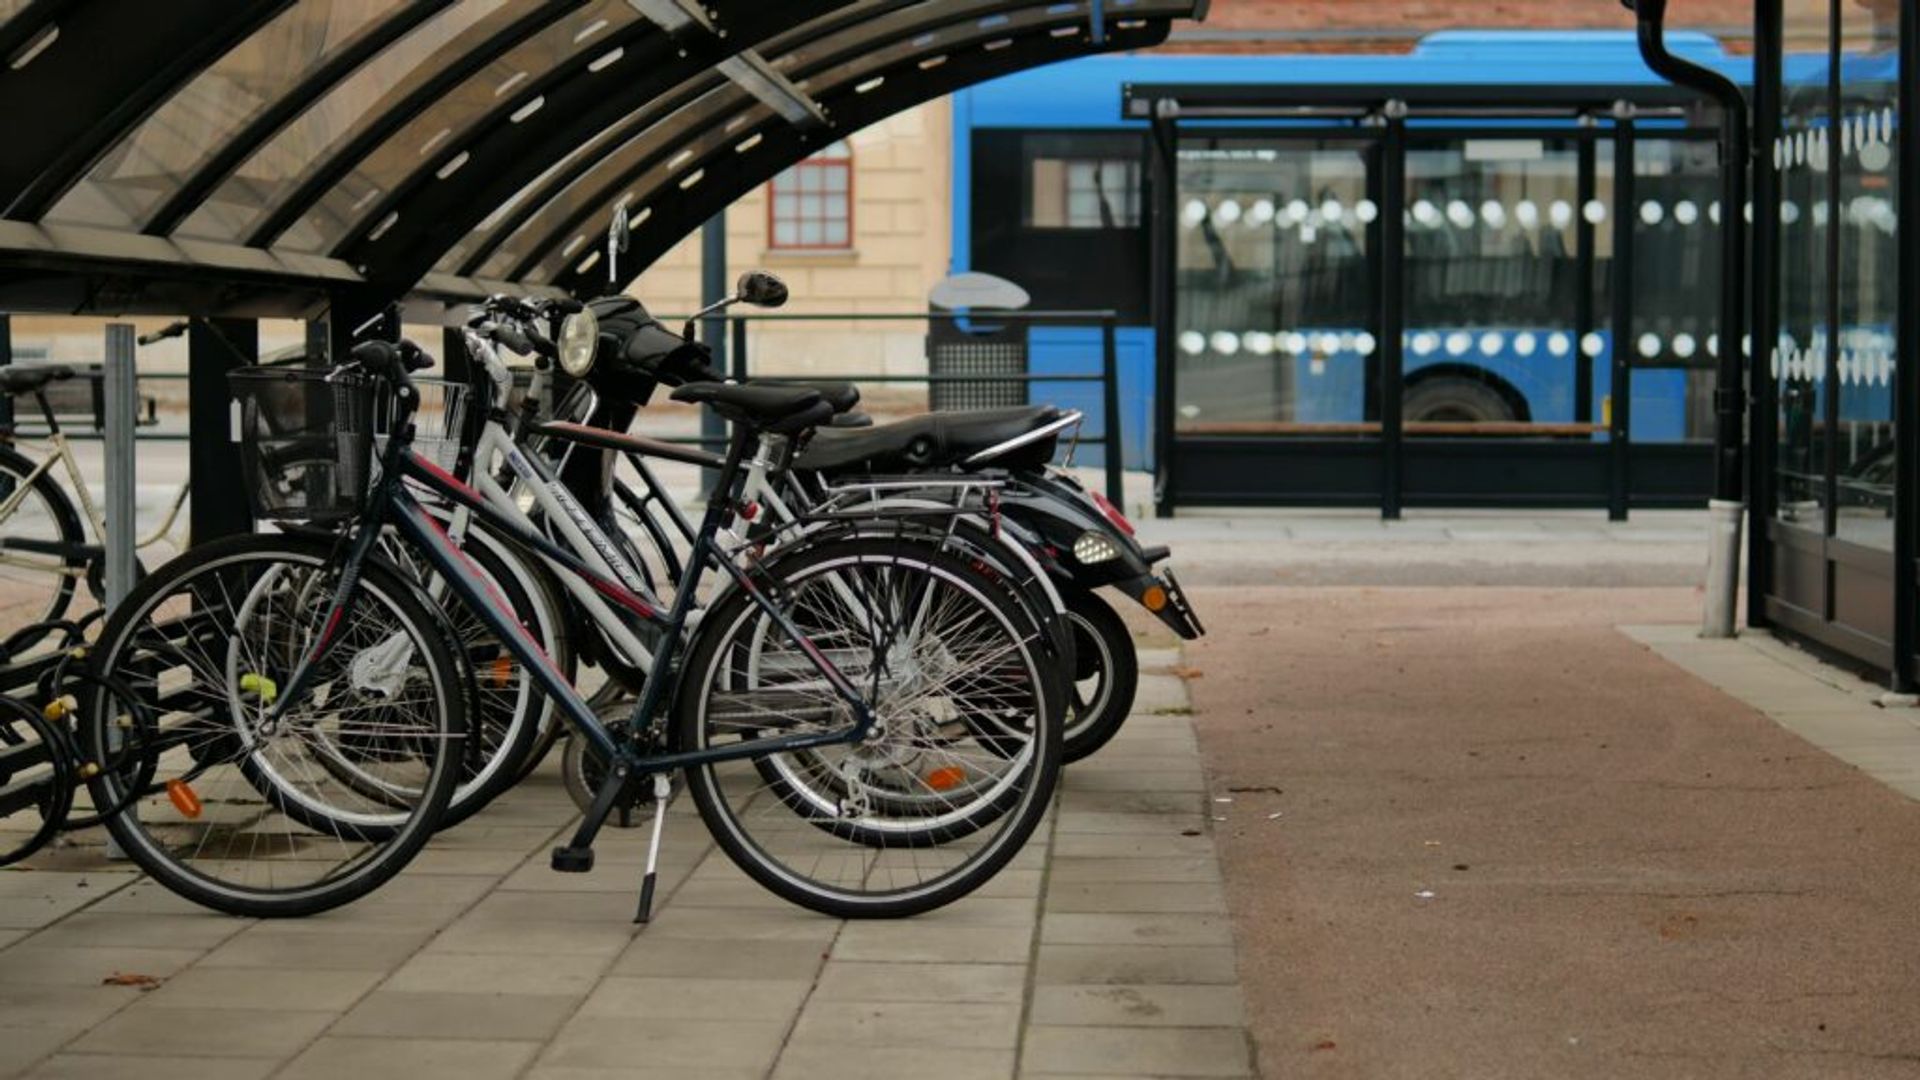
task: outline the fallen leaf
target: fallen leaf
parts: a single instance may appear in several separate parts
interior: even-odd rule
[[[151,975],[117,972],[102,980],[102,986],[116,986],[136,988],[144,992],[158,988],[162,983],[162,979]]]
[[[1203,677],[1204,672],[1197,668],[1186,665],[1175,665],[1169,669],[1169,673],[1184,680],[1190,680]]]
[[[1317,1042],[1312,1048],[1313,1051],[1330,1051],[1336,1049],[1337,1044],[1332,1040],[1328,1039]]]

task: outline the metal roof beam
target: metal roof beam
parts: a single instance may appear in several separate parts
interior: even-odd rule
[[[827,124],[826,114],[818,103],[797,88],[791,81],[771,68],[767,61],[755,52],[748,51],[722,61],[716,68],[737,86],[773,110],[789,123],[799,127],[821,127]]]

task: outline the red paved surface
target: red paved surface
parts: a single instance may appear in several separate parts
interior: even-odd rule
[[[1262,1068],[1267,1077],[1701,1077],[1906,1077],[1920,1075],[1920,808],[1657,658],[1613,629],[1618,622],[1689,622],[1698,616],[1692,590],[1368,589],[1202,589],[1196,601],[1215,633],[1188,650],[1195,713],[1215,792],[1232,792],[1219,833]]]

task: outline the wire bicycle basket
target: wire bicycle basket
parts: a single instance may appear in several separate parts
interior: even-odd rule
[[[233,399],[233,437],[240,445],[242,467],[253,512],[260,520],[330,524],[352,518],[360,509],[370,482],[375,382],[364,374],[318,368],[253,366],[236,369],[227,376]]]

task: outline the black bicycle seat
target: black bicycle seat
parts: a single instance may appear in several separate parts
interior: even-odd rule
[[[746,385],[765,387],[800,388],[816,390],[837,414],[847,413],[860,403],[861,395],[858,387],[851,382],[835,381],[813,381],[778,379],[750,379]]]
[[[39,390],[50,382],[65,380],[72,377],[73,369],[67,365],[25,365],[0,367],[0,394],[13,395],[28,393]]]
[[[708,405],[725,418],[764,431],[779,434],[791,434],[817,425],[831,418],[833,410],[817,390],[811,388],[715,383],[696,383],[676,389],[672,395],[674,400]]]

